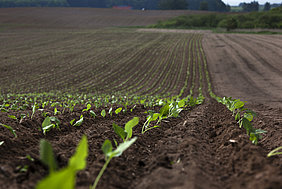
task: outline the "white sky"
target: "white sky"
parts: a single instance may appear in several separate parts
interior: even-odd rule
[[[242,2],[244,2],[249,3],[253,1],[253,0],[221,0],[226,4],[232,5],[236,5],[236,6],[240,4]],[[274,3],[282,3],[282,0],[254,0],[258,2],[260,3],[258,4],[265,4],[266,2],[270,2],[271,4]]]

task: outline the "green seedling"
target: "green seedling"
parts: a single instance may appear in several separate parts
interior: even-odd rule
[[[44,135],[46,135],[46,132],[50,131],[53,128],[61,129],[59,127],[60,121],[55,117],[48,117],[50,116],[46,117],[42,124],[42,130]]]
[[[4,141],[0,141],[0,146],[4,144]]]
[[[18,166],[15,168],[19,171],[17,172],[23,173],[27,172],[29,167],[28,165],[23,165],[25,166]]]
[[[8,117],[12,119],[17,120],[17,117],[13,115],[8,115]]]
[[[282,150],[282,146],[281,146],[277,148],[276,148],[267,154],[267,157],[269,157],[277,155],[282,155],[282,152],[277,152],[280,150]]]
[[[214,97],[218,100],[217,101],[225,105],[232,113],[238,123],[240,128],[244,127],[243,128],[246,130],[247,135],[249,135],[249,139],[253,144],[257,144],[258,142],[262,137],[261,133],[262,134],[267,132],[266,131],[259,129],[255,129],[251,123],[256,115],[256,113],[251,110],[245,108],[245,102],[242,101],[238,99],[232,99],[231,97],[227,98],[225,97],[221,98],[216,96]]]
[[[32,107],[32,112],[31,119],[32,119],[36,111],[37,106],[36,102]]]
[[[59,112],[58,110],[55,106],[54,111],[54,115],[61,114],[60,110]]]
[[[82,112],[87,111],[89,111],[91,107],[91,104],[87,104],[87,108],[82,110]]]
[[[90,115],[94,118],[96,118],[97,115],[96,114],[93,110],[90,110]]]
[[[95,180],[95,181],[91,189],[95,189],[97,186],[99,181],[107,167],[113,157],[117,157],[121,155],[127,149],[137,140],[137,137],[135,137],[130,140],[124,142],[120,144],[119,145],[113,152],[113,148],[112,145],[109,139],[105,140],[102,146],[102,150],[105,156],[105,159],[106,161],[99,173]]]
[[[130,112],[134,112],[133,111],[136,107],[136,105],[134,105],[133,108],[130,109]]]
[[[119,114],[122,110],[121,106],[120,108],[119,108],[115,110],[115,114]]]
[[[101,112],[102,117],[105,117],[106,116],[106,112],[104,108]]]
[[[70,121],[70,124],[73,125],[73,124],[75,120],[76,119],[74,119]]]
[[[112,112],[113,114],[112,110],[113,111],[112,107],[111,107],[108,112],[112,118]]]
[[[73,126],[81,126],[83,122],[84,118],[83,115],[81,115],[79,120],[77,121],[76,122]],[[73,122],[72,121],[72,123],[73,123]]]
[[[22,114],[20,115],[20,119],[19,123],[23,123],[21,122],[26,118],[26,114]]]
[[[13,134],[16,139],[17,137],[15,130],[10,126],[0,123],[0,126],[2,126],[6,128]]]
[[[123,142],[127,141],[132,138],[132,133],[133,127],[134,127],[139,123],[139,119],[138,117],[134,117],[134,118],[126,123],[124,129],[123,129],[117,125],[118,124],[113,123],[113,128],[115,132],[118,136],[122,138]]]
[[[74,189],[75,187],[76,173],[81,170],[85,169],[87,163],[86,159],[88,155],[88,148],[87,137],[83,136],[78,146],[74,155],[69,159],[68,166],[58,171],[54,170],[55,168],[54,162],[55,162],[54,154],[51,152],[53,151],[51,145],[46,144],[47,140],[43,146],[42,144],[42,148],[46,148],[47,146],[47,150],[43,149],[40,149],[40,151],[45,151],[44,157],[41,157],[41,159],[49,168],[49,170],[53,170],[53,172],[50,171],[49,175],[38,183],[36,187],[36,189],[50,189],[48,188],[57,189]]]
[[[33,158],[29,155],[27,155],[26,158],[31,161],[34,162],[34,158]]]

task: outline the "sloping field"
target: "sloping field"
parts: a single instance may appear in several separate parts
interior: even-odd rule
[[[233,96],[235,98],[241,98],[250,102],[266,104],[282,107],[282,35],[257,35],[235,34],[212,34],[206,36],[203,42],[204,49],[209,63],[209,67],[211,74],[215,92],[219,95]]]
[[[0,29],[7,28],[40,28],[49,29],[53,28],[62,29],[88,29],[109,27],[116,26],[143,26],[151,24],[155,24],[159,21],[168,19],[175,16],[184,15],[204,13],[208,13],[209,12],[197,11],[187,11],[183,10],[173,11],[145,10],[147,11],[137,10],[126,10],[108,9],[86,8],[1,8],[0,15]]]
[[[108,138],[115,148],[129,136],[130,130],[123,131],[124,126],[134,117],[139,117],[139,121],[132,131],[137,140],[120,156],[112,159],[96,188],[113,189],[201,188],[260,189],[282,189],[282,162],[281,155],[266,157],[270,151],[282,145],[282,110],[273,106],[281,104],[281,43],[281,36],[253,35],[216,34],[200,31],[172,30],[139,30],[131,28],[115,28],[111,26],[126,26],[147,24],[182,12],[178,11],[120,11],[99,9],[43,8],[1,9],[0,24],[0,93],[0,188],[34,188],[40,180],[49,175],[49,164],[43,163],[39,145],[41,139],[49,140],[54,150],[54,158],[60,170],[71,164],[69,160],[83,135],[88,139],[88,152],[85,168],[76,174],[76,188],[89,188],[108,159],[101,148]],[[252,102],[245,105],[258,113],[252,121],[253,113],[247,112],[239,116],[252,126],[244,124],[240,128],[233,114],[226,106],[211,97],[217,96],[231,96]],[[158,120],[152,121],[151,127],[144,127],[149,119],[157,115]],[[256,136],[260,136],[257,146],[251,142]],[[122,131],[118,130],[112,123],[119,125]],[[80,166],[85,158],[78,158]],[[67,183],[69,176],[60,183]],[[50,181],[45,188],[50,188]]]
[[[201,50],[199,44],[203,35],[194,33],[174,35],[173,33],[143,33],[132,30],[124,29],[116,29],[114,30],[101,30],[78,32],[80,31],[64,32],[34,32],[30,31],[21,33],[16,32],[6,33],[0,36],[3,46],[1,46],[1,74],[2,78],[0,82],[2,92],[24,93],[37,92],[61,91],[66,92],[83,92],[105,94],[114,94],[119,93],[133,95],[160,95],[164,96],[180,94],[186,96],[196,87],[192,84],[192,80],[199,79],[196,70],[198,67],[197,62],[201,61],[201,56],[196,53]]]

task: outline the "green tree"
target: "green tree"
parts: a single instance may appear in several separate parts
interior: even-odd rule
[[[159,8],[163,10],[172,10],[183,9],[187,9],[187,7],[188,5],[186,0],[160,0],[159,4]]]
[[[208,2],[206,1],[202,1],[200,4],[200,5],[199,9],[202,10],[208,10]]]
[[[259,3],[255,1],[254,1],[250,3],[243,3],[242,6],[244,12],[255,12],[256,10],[256,13],[259,9]]]
[[[269,2],[266,2],[264,6],[264,11],[269,11],[271,8],[271,6]]]

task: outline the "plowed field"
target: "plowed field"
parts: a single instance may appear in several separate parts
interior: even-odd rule
[[[0,127],[0,188],[34,188],[39,181],[48,175],[48,168],[40,161],[39,150],[39,141],[43,138],[50,141],[54,149],[55,158],[60,169],[66,166],[82,136],[87,135],[89,150],[86,169],[78,172],[76,180],[76,188],[88,188],[94,181],[105,162],[101,146],[106,139],[121,142],[111,126],[115,123],[121,126],[134,117],[140,117],[139,123],[133,130],[133,135],[138,137],[137,141],[119,157],[113,158],[96,188],[114,189],[121,188],[237,188],[282,189],[282,160],[280,155],[267,158],[268,152],[282,145],[282,111],[281,107],[282,73],[282,39],[281,35],[257,35],[217,34],[201,31],[171,30],[139,30],[132,28],[107,28],[114,25],[110,20],[120,20],[119,26],[143,25],[138,21],[157,15],[154,22],[169,15],[176,15],[182,12],[150,11],[151,16],[141,16],[129,22],[124,19],[144,12],[130,11],[121,19],[113,11],[97,9],[97,16],[103,18],[101,22],[85,23],[78,19],[73,22],[78,23],[77,27],[71,23],[75,12],[82,17],[91,16],[93,9],[54,9],[15,9],[11,17],[7,16],[12,9],[0,9],[0,26],[4,26],[0,32],[0,76],[1,106],[0,123],[11,126],[17,134],[17,139],[6,127]],[[130,95],[133,99],[153,97],[162,98],[176,96],[184,98],[190,95],[196,97],[203,95],[205,99],[202,104],[184,109],[177,118],[169,118],[161,122],[160,127],[141,134],[142,127],[146,120],[148,109],[159,113],[161,106],[150,106],[144,103],[129,104],[125,113],[102,116],[101,112],[126,106],[115,102],[100,106],[92,104],[91,110],[96,113],[95,119],[88,111],[84,111],[88,98],[87,94],[96,95],[97,98],[116,95],[125,102]],[[229,96],[248,101],[247,107],[257,112],[257,116],[252,123],[255,128],[267,131],[257,145],[251,143],[245,130],[239,127],[232,114],[226,107],[209,96],[209,85],[217,96]],[[7,103],[9,99],[15,103],[25,98],[29,102],[39,102],[41,97],[47,95],[44,99],[51,100],[50,94],[85,94],[76,100],[84,102],[76,105],[72,111],[57,106],[60,113],[55,114],[54,106],[47,105],[36,110],[32,117],[33,107],[29,104],[25,111]],[[40,129],[45,117],[44,112],[56,117],[60,122],[60,129],[53,129],[44,135]],[[70,121],[82,115],[84,119],[82,125],[75,127],[71,126]],[[52,99],[50,104],[56,102],[59,98]],[[23,27],[18,23],[29,23]],[[23,112],[28,116],[21,118]],[[60,18],[53,15],[64,15]]]

